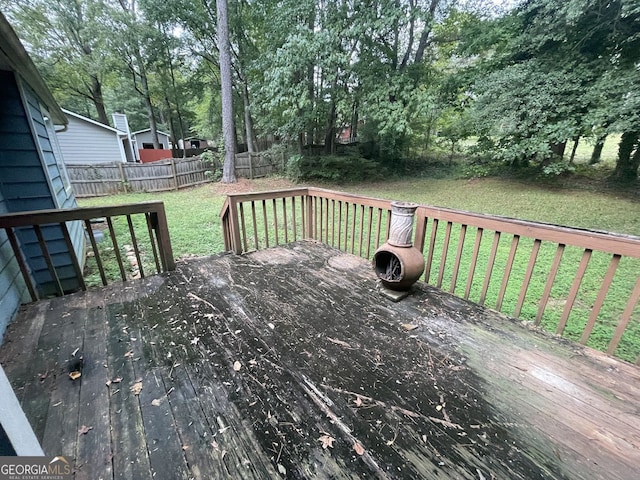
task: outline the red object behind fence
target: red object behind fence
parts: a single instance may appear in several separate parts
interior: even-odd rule
[[[172,150],[168,149],[138,149],[140,161],[143,163],[147,163],[165,159],[172,159]]]

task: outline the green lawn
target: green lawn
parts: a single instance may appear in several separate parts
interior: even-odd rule
[[[373,183],[322,187],[382,198],[407,201],[570,226],[603,230],[640,236],[640,205],[633,197],[581,189],[551,188],[528,182],[494,178],[468,180],[464,179],[434,179],[423,178]],[[219,215],[225,196],[222,192],[229,188],[215,183],[186,190],[153,194],[131,194],[80,200],[81,207],[160,200],[165,204],[175,257],[210,255],[224,250]],[[598,323],[588,344],[594,348],[605,349],[640,271],[640,262],[625,258],[607,298]],[[567,328],[565,335],[577,341],[585,324],[609,260],[609,255],[594,254]],[[568,248],[566,252],[551,295],[551,299],[543,320],[543,326],[554,332],[582,251]],[[543,245],[520,318],[534,320],[537,310],[537,304],[545,284],[548,269],[555,252],[555,245]],[[622,358],[633,361],[640,353],[640,305],[616,353]],[[502,310],[511,315],[518,293],[518,278],[525,274],[527,242],[523,241],[523,258],[514,269]],[[510,241],[506,235],[501,242],[486,302],[487,306],[494,306],[501,275],[500,266],[505,261]],[[477,302],[493,233],[486,232],[470,298]],[[280,178],[243,182],[231,190],[254,191],[285,188],[288,184]],[[443,274],[443,288],[448,290],[452,279],[451,260]],[[459,226],[454,227],[448,258],[454,258]],[[456,284],[456,294],[463,294],[465,280],[462,273]],[[437,259],[431,274],[431,284],[439,273]],[[470,262],[470,247],[465,246],[463,263]],[[441,231],[436,245],[441,245],[443,240]],[[463,265],[461,273],[469,269]]]

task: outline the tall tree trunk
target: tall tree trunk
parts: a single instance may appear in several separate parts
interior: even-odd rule
[[[553,156],[556,156],[559,160],[563,160],[566,147],[566,141],[557,143],[550,145],[551,151]]]
[[[336,104],[334,99],[332,98],[331,102],[331,106],[328,118],[325,133],[325,143],[324,150],[325,154],[331,154],[335,153],[335,132],[336,110]]]
[[[622,181],[636,180],[638,173],[638,164],[635,162],[640,161],[640,156],[636,148],[636,153],[632,156],[634,147],[637,147],[638,141],[640,137],[640,132],[624,132],[619,143],[618,156],[614,173],[614,177]]]
[[[150,132],[153,144],[155,149],[160,149],[160,144],[158,138],[154,107],[151,100],[147,74],[144,65],[144,61],[140,55],[136,55],[136,59],[138,63],[140,82],[142,94],[147,112],[150,128]]]
[[[356,101],[354,103],[352,111],[350,139],[349,138],[350,143],[354,143],[357,139],[358,129],[359,116],[358,109],[358,105]]]
[[[232,84],[230,46],[227,0],[216,0],[217,12],[217,22],[218,44],[220,60],[221,97],[222,111],[222,125],[225,153],[223,167],[222,183],[236,183],[235,168],[235,154],[236,150],[235,139],[235,129],[233,111]]]
[[[590,165],[596,164],[600,162],[602,153],[607,135],[603,135],[598,137],[594,146],[590,160]]]
[[[574,138],[574,142],[571,153],[569,161],[570,164],[573,164],[575,159],[576,152],[579,144],[579,137]]]
[[[98,121],[103,124],[109,125],[109,120],[106,111],[102,90],[102,86],[99,80],[96,75],[91,75],[91,79],[92,83],[91,88],[92,100],[94,104],[97,111],[98,117]]]
[[[244,111],[245,134],[248,152],[253,153],[257,152],[257,148],[253,128],[253,123],[251,115],[250,106],[248,87],[245,81],[242,90],[242,95]]]

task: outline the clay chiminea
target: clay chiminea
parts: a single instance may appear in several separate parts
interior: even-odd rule
[[[392,202],[390,230],[388,240],[375,251],[373,261],[375,271],[383,286],[390,290],[403,291],[408,291],[423,273],[425,266],[423,254],[412,243],[414,215],[418,205],[414,203],[402,202]]]

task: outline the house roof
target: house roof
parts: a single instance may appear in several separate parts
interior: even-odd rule
[[[132,131],[132,135],[148,132],[152,129],[148,128],[146,129],[141,130],[133,132]],[[170,137],[171,135],[165,132],[163,132],[159,130],[157,130],[157,133],[160,134]]]
[[[108,125],[106,125],[91,119],[65,109],[61,109],[63,113],[69,116],[73,117],[109,131],[116,133],[119,135],[126,136],[126,133],[119,130]]]
[[[32,88],[43,103],[48,107],[49,113],[54,123],[60,125],[66,125],[68,121],[37,69],[15,32],[2,13],[0,11],[0,69],[8,69],[17,72]]]

